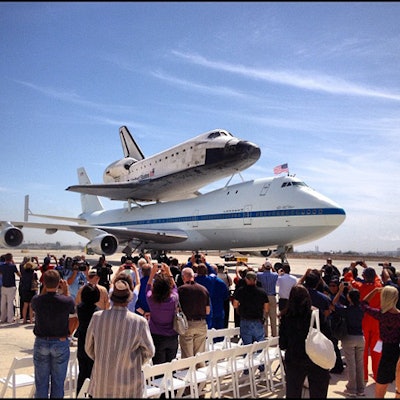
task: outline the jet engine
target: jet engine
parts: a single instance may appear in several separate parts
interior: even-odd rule
[[[239,252],[240,254],[245,255],[251,255],[257,257],[267,257],[271,256],[271,255],[273,251],[269,249],[267,250],[254,251],[248,250],[250,251]]]
[[[23,241],[23,234],[21,230],[20,229],[13,226],[10,226],[0,232],[0,242],[3,246],[8,247],[16,247],[20,245]]]
[[[112,235],[108,234],[103,234],[105,235],[100,235],[96,237],[87,244],[86,249],[91,250],[95,253],[100,255],[104,254],[106,255],[110,255],[114,254],[117,250],[118,246],[118,241],[116,237]]]

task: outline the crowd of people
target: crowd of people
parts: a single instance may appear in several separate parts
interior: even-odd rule
[[[1,309],[0,319],[3,324],[15,320],[14,297],[20,297],[20,315],[24,324],[34,324],[34,357],[36,388],[35,397],[63,397],[65,379],[71,346],[77,346],[79,369],[77,394],[86,378],[90,378],[89,393],[95,397],[141,397],[143,386],[141,366],[151,360],[153,364],[168,362],[177,357],[179,349],[182,359],[206,351],[207,329],[227,328],[233,311],[234,326],[240,326],[240,336],[244,345],[272,336],[279,336],[279,343],[284,355],[287,398],[302,397],[305,386],[309,388],[310,397],[327,398],[330,374],[340,374],[347,368],[346,396],[351,397],[365,396],[365,385],[369,378],[369,357],[376,397],[384,397],[389,383],[396,381],[396,397],[400,397],[400,369],[399,357],[400,333],[399,274],[390,263],[383,263],[381,275],[363,261],[354,262],[340,271],[329,258],[320,269],[307,269],[302,277],[293,276],[289,263],[276,262],[273,266],[268,258],[258,269],[238,261],[233,280],[224,264],[208,263],[205,255],[194,252],[184,264],[172,257],[155,260],[148,254],[122,258],[120,265],[113,267],[102,255],[93,266],[82,256],[57,258],[49,253],[41,265],[37,257],[24,257],[18,269],[10,252],[0,257]],[[321,331],[333,342],[336,354],[336,365],[330,370],[326,370],[313,363],[306,354],[304,345],[313,308],[319,309]],[[173,328],[174,315],[179,306],[188,319],[188,330],[180,336]],[[335,325],[340,318],[346,321],[346,335],[338,337],[335,333]],[[16,276],[20,281],[17,289]]]
[[[396,382],[396,397],[400,397],[400,370],[399,353],[400,339],[399,274],[390,263],[382,263],[382,271],[380,275],[364,261],[353,262],[341,272],[332,264],[332,260],[328,259],[326,264],[320,269],[307,269],[290,291],[287,307],[281,313],[279,335],[280,346],[285,352],[285,358],[287,385],[287,397],[302,397],[304,382],[308,386],[311,398],[327,398],[330,373],[341,374],[346,366],[348,374],[345,393],[347,397],[365,397],[365,386],[369,379],[369,359],[371,359],[372,377],[375,383],[375,398],[384,398],[389,383]],[[308,332],[312,307],[319,310],[321,331],[333,342],[336,355],[336,365],[330,370],[324,369],[312,362],[305,351],[305,339]],[[346,333],[339,338],[335,334],[335,325],[340,318],[344,319]],[[338,346],[340,341],[345,361]],[[295,330],[299,335],[292,335]]]

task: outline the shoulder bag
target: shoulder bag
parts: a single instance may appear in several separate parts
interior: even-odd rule
[[[305,350],[311,361],[319,366],[324,369],[331,369],[334,367],[336,360],[336,356],[333,345],[332,341],[325,336],[320,330],[319,309],[317,309],[312,311],[309,330],[307,337],[305,341]],[[315,322],[316,327],[313,326]]]
[[[175,311],[173,322],[173,329],[180,335],[181,335],[185,334],[188,328],[188,324],[187,319],[181,308],[179,300],[177,304],[177,308]]]
[[[39,287],[39,283],[38,280],[37,275],[35,272],[32,277],[31,286],[31,291],[37,292]]]

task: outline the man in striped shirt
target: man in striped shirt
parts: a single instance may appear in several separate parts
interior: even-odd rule
[[[102,398],[142,398],[144,386],[142,371],[142,365],[149,361],[154,355],[155,349],[151,335],[148,322],[145,318],[128,310],[128,305],[132,297],[132,292],[126,280],[116,278],[110,300],[114,303],[111,309],[98,311],[94,313],[88,327],[85,345],[85,351],[94,361],[88,392],[91,397]]]

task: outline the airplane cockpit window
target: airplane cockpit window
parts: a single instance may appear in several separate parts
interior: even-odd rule
[[[218,131],[218,130],[210,133],[207,138],[210,139],[214,139],[222,136],[226,136],[233,137],[229,132],[225,131]]]
[[[304,186],[308,186],[303,182],[293,181],[289,181],[287,182],[283,182],[281,186],[283,189],[283,187],[294,186],[299,186],[297,187]]]
[[[208,136],[208,139],[214,139],[220,136],[221,136],[221,132],[219,131],[215,131],[211,132]]]

